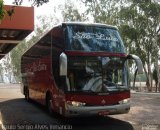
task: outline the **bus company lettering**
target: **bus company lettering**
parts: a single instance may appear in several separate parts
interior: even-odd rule
[[[96,33],[88,33],[82,32],[78,32],[74,34],[76,35],[72,37],[75,39],[90,39],[94,38],[98,40],[104,40],[116,42],[119,40],[117,38],[112,36],[108,36],[104,34],[98,33],[94,34]]]
[[[34,72],[47,70],[47,65],[43,63],[41,63],[40,61],[37,63],[33,63],[30,67],[26,68],[26,72]]]

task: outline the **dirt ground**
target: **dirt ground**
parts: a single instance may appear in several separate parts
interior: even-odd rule
[[[80,118],[69,120],[63,118],[59,116],[51,117],[46,111],[43,107],[33,102],[29,103],[24,100],[24,96],[21,94],[20,90],[20,86],[16,84],[7,84],[9,85],[0,84],[0,130],[3,128],[2,125],[7,126],[4,128],[12,130],[15,128],[15,130],[19,130],[24,128],[29,130],[28,126],[39,125],[39,129],[43,127],[44,125],[43,130],[53,129],[57,129],[57,126],[63,126],[63,127],[58,129],[64,129],[64,127],[70,129],[79,130],[160,130],[160,94],[152,93],[148,93],[132,92],[131,97],[131,109],[129,113],[127,114],[107,116],[108,117],[92,117]],[[23,126],[18,126],[21,124]],[[51,126],[53,127],[47,127],[49,126],[47,125]],[[32,127],[30,128],[34,130]]]

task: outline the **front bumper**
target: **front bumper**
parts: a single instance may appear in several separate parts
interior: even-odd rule
[[[65,107],[66,111],[65,109],[65,115],[66,117],[75,116],[82,116],[97,115],[103,116],[107,115],[120,114],[128,113],[130,109],[130,103],[126,103],[124,104],[115,105],[107,106],[84,106],[78,107],[72,106],[67,104]]]

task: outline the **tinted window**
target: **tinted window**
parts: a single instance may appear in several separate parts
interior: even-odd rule
[[[73,56],[68,58],[68,76],[67,76],[69,83],[68,88],[70,89],[67,91],[79,91],[86,92],[84,91],[91,92],[102,92],[102,93],[106,92],[119,91],[128,90],[128,72],[127,63],[125,62],[125,58],[115,57],[97,57],[91,56],[87,57],[79,56]]]
[[[91,26],[73,25],[68,25],[67,28],[67,44],[66,49],[69,50],[74,50],[91,52],[104,51],[110,52],[125,53],[125,51],[123,43],[121,39],[117,30],[112,28],[95,26]]]
[[[62,85],[64,84],[61,84],[61,78],[59,74],[59,57],[62,52],[63,52],[64,48],[64,42],[63,33],[63,29],[60,27],[55,27],[57,28],[53,28],[51,32],[53,33],[51,33],[52,35],[52,70],[55,82],[56,82],[57,87],[62,88],[64,87]]]
[[[59,27],[57,27],[53,28],[51,32],[51,36],[52,44],[54,47],[61,48],[61,49],[64,48],[64,43],[63,30],[60,25]]]
[[[51,36],[49,32],[47,35],[46,35],[41,39],[26,52],[22,57],[22,64],[26,64],[34,62],[39,59],[46,56],[51,54]]]

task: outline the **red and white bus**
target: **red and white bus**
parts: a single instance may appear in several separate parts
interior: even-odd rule
[[[127,63],[127,59],[133,59],[136,61],[138,73],[142,73],[142,63],[139,57],[134,55],[127,55],[125,48],[120,36],[117,28],[109,25],[94,23],[87,23],[67,22],[54,27],[30,48],[22,57],[21,62],[22,84],[21,89],[27,100],[31,99],[41,104],[46,105],[50,113],[56,112],[67,117],[72,116],[104,115],[127,113],[130,109],[130,94],[129,75]]]

